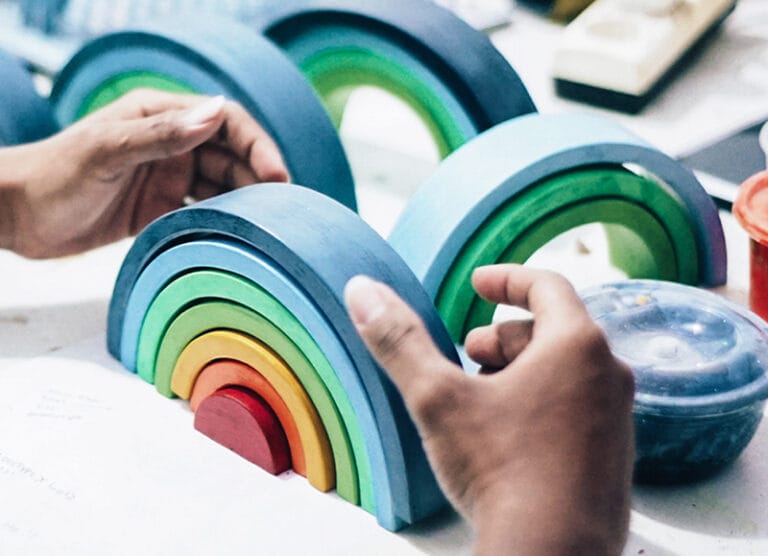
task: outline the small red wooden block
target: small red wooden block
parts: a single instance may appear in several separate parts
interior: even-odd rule
[[[237,387],[225,387],[206,398],[199,405],[195,414],[194,428],[218,443],[230,449],[244,458],[273,474],[279,474],[290,468],[291,464],[290,452],[285,434],[276,416],[265,402],[252,391]]]
[[[202,401],[217,391],[227,387],[238,387],[252,392],[264,401],[276,415],[287,438],[291,457],[291,463],[294,471],[301,476],[307,477],[307,469],[306,458],[302,444],[298,426],[290,410],[279,394],[260,372],[239,361],[226,359],[220,359],[209,363],[200,373],[195,381],[190,402],[190,407],[194,413]]]

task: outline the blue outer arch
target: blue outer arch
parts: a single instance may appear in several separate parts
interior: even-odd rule
[[[302,187],[279,184],[263,184],[234,191],[169,214],[151,224],[139,235],[124,261],[116,282],[108,316],[108,348],[115,357],[120,357],[120,342],[125,306],[138,276],[154,257],[173,245],[211,235],[234,239],[251,246],[274,261],[306,292],[343,341],[364,385],[381,431],[390,482],[395,493],[395,514],[407,524],[432,514],[446,502],[427,461],[417,432],[397,390],[372,358],[347,315],[343,299],[343,288],[352,276],[363,273],[392,286],[419,314],[442,352],[457,363],[458,356],[448,334],[429,297],[406,264],[384,240],[353,213],[328,197]]]
[[[530,114],[498,125],[480,135],[451,154],[412,197],[390,235],[389,242],[407,262],[433,299],[459,252],[479,226],[505,201],[543,179],[559,173],[590,165],[609,164],[616,165],[635,164],[651,174],[678,199],[690,215],[689,223],[696,239],[700,266],[700,283],[708,287],[725,284],[727,271],[725,239],[716,206],[690,170],[614,123],[598,117],[581,114],[553,115]]]

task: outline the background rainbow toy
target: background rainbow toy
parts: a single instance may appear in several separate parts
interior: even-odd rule
[[[36,141],[53,134],[58,130],[50,105],[37,92],[30,74],[17,59],[8,54],[0,51],[0,75],[2,79],[0,83],[0,146],[7,145],[12,145]]]
[[[327,194],[354,209],[356,204],[352,175],[337,133],[315,93],[294,65],[274,45],[254,31],[235,22],[208,17],[203,20],[191,17],[175,19],[172,26],[136,31],[115,32],[93,40],[74,55],[55,80],[51,98],[59,122],[64,126],[140,86],[179,92],[196,92],[212,95],[221,94],[242,104],[273,137],[280,148],[293,180]]]
[[[474,294],[469,280],[472,269],[481,264],[524,261],[549,240],[574,227],[591,222],[607,222],[614,264],[625,270],[630,277],[655,278],[709,286],[722,285],[726,279],[726,257],[724,236],[715,205],[690,171],[614,123],[594,116],[532,114],[498,125],[476,138],[446,159],[431,178],[415,194],[388,239],[414,271],[433,299],[454,340],[460,343],[471,328],[491,321],[494,307]]]
[[[290,2],[266,2],[261,12],[254,14],[253,25],[277,44],[298,66],[322,98],[335,123],[339,126],[349,96],[354,89],[365,84],[379,87],[402,99],[417,113],[431,132],[441,156],[445,156],[482,131],[498,123],[536,110],[528,92],[515,71],[485,35],[475,30],[450,11],[427,0],[392,0],[385,2],[361,2],[353,0],[301,0]]]
[[[292,457],[314,486],[323,491],[336,487],[338,495],[375,513],[382,526],[393,530],[433,513],[445,503],[422,450],[420,440],[396,390],[371,358],[348,317],[342,299],[344,285],[354,274],[363,273],[390,284],[417,310],[445,354],[457,361],[453,345],[432,303],[412,272],[390,246],[355,214],[329,198],[305,188],[272,183],[238,190],[161,217],[142,232],[124,261],[117,280],[109,312],[108,341],[109,351],[165,395],[198,400],[221,386],[237,385],[254,393],[259,401],[283,400],[272,408],[289,442]],[[240,371],[219,376],[210,363],[222,360],[241,362]],[[263,457],[280,451],[263,448]]]

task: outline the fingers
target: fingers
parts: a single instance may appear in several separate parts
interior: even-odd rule
[[[151,161],[169,158],[190,151],[212,137],[222,124],[224,117],[223,107],[225,102],[223,97],[213,97],[189,109],[170,111],[143,118],[105,122],[93,127],[86,128],[100,147],[94,151],[94,157],[106,159],[112,164],[125,167],[134,166]]]
[[[113,103],[90,115],[87,119],[92,122],[108,122],[113,125],[120,120],[131,120],[137,122],[133,129],[143,129],[142,122],[155,126],[157,133],[153,139],[147,136],[147,142],[160,139],[158,146],[163,149],[153,151],[171,155],[191,149],[209,139],[227,150],[244,165],[249,167],[254,178],[247,183],[276,181],[283,182],[288,181],[289,175],[277,145],[267,133],[240,104],[217,97],[206,97],[198,95],[171,93],[148,89],[135,89]],[[141,157],[130,159],[142,162],[162,157],[156,154],[154,158]],[[170,140],[166,141],[157,134],[165,134]],[[203,128],[192,130],[196,125],[204,125]]]
[[[214,197],[231,190],[231,187],[225,188],[218,182],[214,182],[204,179],[197,179],[190,187],[187,198],[182,200],[182,204],[191,204],[189,203],[200,201]]]
[[[363,340],[374,357],[386,371],[402,394],[407,405],[416,419],[429,411],[425,406],[431,400],[445,403],[445,400],[434,400],[435,390],[449,387],[453,380],[464,377],[463,372],[443,356],[435,344],[418,315],[387,286],[364,276],[356,276],[349,281],[345,289],[345,299],[350,316]]]
[[[194,108],[209,98],[204,96],[193,94],[174,93],[146,88],[133,89],[115,101],[101,108],[87,117],[91,120],[113,121],[117,119],[137,119],[157,115],[166,112]]]
[[[532,312],[535,318],[537,328],[556,329],[566,323],[570,326],[576,326],[585,320],[590,320],[582,302],[570,283],[562,276],[554,272],[529,268],[513,264],[503,264],[476,268],[472,276],[472,282],[478,294],[488,301],[522,307]]]
[[[474,329],[466,337],[464,346],[467,354],[471,359],[481,365],[481,372],[486,373],[503,368],[516,358],[525,348],[531,340],[533,321],[529,320],[513,320]]]
[[[233,156],[231,152],[216,145],[203,145],[197,153],[197,170],[200,178],[218,185],[219,192],[226,191],[237,187],[241,187],[255,183],[259,180],[252,168],[241,160]],[[201,199],[203,198],[195,188],[195,196]]]
[[[227,146],[237,156],[252,167],[258,182],[284,182],[288,180],[288,173],[277,145],[269,135],[250,115],[241,105],[233,102],[227,102],[225,108],[225,118],[218,134],[219,141]]]

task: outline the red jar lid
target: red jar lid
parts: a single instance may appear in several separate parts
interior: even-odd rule
[[[732,209],[733,214],[752,239],[768,247],[768,171],[763,171],[747,179],[740,187]]]

